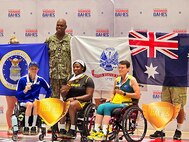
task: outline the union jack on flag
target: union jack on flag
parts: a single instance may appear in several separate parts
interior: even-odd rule
[[[139,83],[144,84],[154,85],[175,86],[182,87],[189,86],[188,76],[189,76],[188,68],[189,48],[189,34],[168,33],[152,32],[144,32],[130,31],[129,34],[129,44],[131,52],[131,56],[133,67],[133,74],[136,78]]]
[[[178,59],[178,55],[171,51],[169,50],[178,50],[178,42],[177,38],[178,34],[176,33],[170,33],[159,35],[161,34],[156,34],[156,32],[148,32],[144,34],[135,31],[131,31],[129,34],[129,43],[130,47],[135,47],[135,49],[132,49],[131,53],[132,55],[133,56],[138,54],[146,50],[147,50],[147,57],[150,58],[156,58],[156,52],[158,51],[167,56],[171,58],[172,59]]]

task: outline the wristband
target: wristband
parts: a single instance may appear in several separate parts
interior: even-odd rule
[[[123,95],[126,96],[126,92],[124,92]]]

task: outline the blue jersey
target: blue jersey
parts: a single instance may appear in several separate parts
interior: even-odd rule
[[[41,87],[43,87],[46,91],[47,92],[45,98],[46,98],[50,97],[51,93],[52,92],[50,87],[48,83],[47,83],[45,79],[37,75],[34,81],[32,81],[30,77],[28,76],[30,75],[26,75],[22,77],[21,77],[19,81],[18,82],[16,90],[16,98],[17,98],[19,103],[24,102],[34,102],[35,99],[39,99],[39,95]],[[31,83],[32,84],[31,86],[31,90],[27,90],[29,91],[26,93],[24,93],[25,85],[26,87],[27,83]]]

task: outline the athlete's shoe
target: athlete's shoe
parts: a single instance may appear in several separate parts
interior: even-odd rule
[[[29,127],[24,127],[23,130],[23,135],[29,135]]]
[[[165,137],[165,133],[160,131],[155,131],[155,133],[150,135],[150,138],[153,139],[163,137]]]
[[[176,129],[175,132],[175,133],[173,137],[174,140],[181,140],[181,135],[182,135],[181,131],[180,131]]]
[[[106,135],[102,132],[104,131],[99,131],[101,132],[98,132],[96,136],[94,136],[93,140],[101,141],[106,140]]]
[[[32,126],[31,129],[30,134],[33,135],[37,135],[38,134],[37,127],[36,126]]]
[[[94,139],[98,134],[100,132],[98,132],[94,130],[93,129],[90,133],[90,135],[86,137],[90,140],[94,140]]]

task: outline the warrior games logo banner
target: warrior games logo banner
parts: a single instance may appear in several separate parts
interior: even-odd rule
[[[88,37],[76,36],[72,38],[71,43],[72,61],[74,61],[78,59],[82,59],[86,64],[87,67],[86,74],[93,78],[93,79],[95,83],[95,89],[98,90],[102,90],[109,91],[113,89],[114,80],[118,75],[118,64],[120,60],[124,60],[126,59],[130,61],[131,61],[130,52],[128,42],[128,38],[121,37],[117,38],[107,37]]]
[[[47,45],[42,43],[43,44],[6,44],[0,45],[1,50],[0,51],[0,95],[14,95],[17,83],[21,76],[23,76],[28,73],[28,66],[31,61],[35,61],[39,63],[39,67],[40,69],[38,74],[43,77],[49,82],[49,69],[48,54],[48,50]],[[44,91],[40,92],[43,93],[43,92]]]

